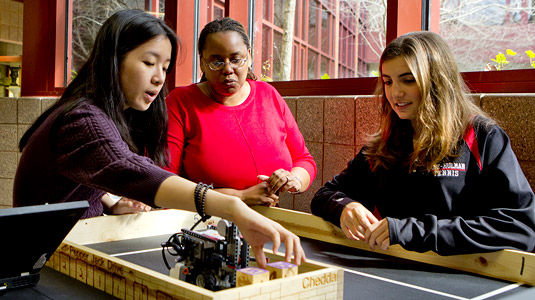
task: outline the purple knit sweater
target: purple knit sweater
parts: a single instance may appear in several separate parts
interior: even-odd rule
[[[101,215],[103,211],[101,198],[106,191],[138,200],[153,206],[155,195],[161,183],[172,174],[155,165],[150,159],[131,152],[121,137],[116,126],[104,112],[90,103],[86,103],[67,114],[63,118],[59,118],[59,109],[53,112],[34,133],[24,149],[18,166],[14,183],[13,206],[22,206],[82,200],[87,200],[91,205],[82,218]]]

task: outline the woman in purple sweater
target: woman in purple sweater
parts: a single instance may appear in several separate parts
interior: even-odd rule
[[[166,75],[175,64],[178,48],[178,39],[173,31],[160,20],[141,11],[125,10],[112,15],[102,26],[96,38],[91,54],[77,76],[68,86],[59,101],[40,116],[21,139],[19,147],[22,153],[14,184],[14,206],[33,205],[81,200],[88,200],[90,207],[83,217],[99,216],[103,213],[102,198],[107,193],[128,197],[152,206],[184,209],[198,212],[201,216],[216,215],[234,222],[239,227],[247,242],[251,245],[261,267],[266,264],[262,244],[273,240],[273,251],[277,250],[281,242],[285,243],[287,262],[293,254],[298,265],[305,257],[298,237],[281,226],[250,209],[239,198],[218,193],[201,184],[191,182],[162,169],[167,163],[167,116],[165,102],[167,91],[165,85]]]

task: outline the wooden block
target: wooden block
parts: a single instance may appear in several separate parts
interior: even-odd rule
[[[267,269],[269,272],[269,278],[270,280],[274,279],[283,278],[294,276],[298,274],[298,269],[297,265],[283,261],[277,261],[279,262],[268,263],[267,265]]]
[[[243,268],[236,271],[236,287],[259,283],[269,281],[269,274],[270,274],[267,270],[255,267],[249,267],[247,268]]]

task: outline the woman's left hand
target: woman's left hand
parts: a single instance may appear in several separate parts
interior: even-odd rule
[[[389,233],[389,229],[388,222],[386,218],[385,218],[373,224],[366,230],[365,235],[365,241],[373,251],[376,245],[380,247],[384,251],[388,250],[390,244]]]
[[[269,177],[265,175],[260,175],[257,177],[261,180],[266,182],[268,186],[268,193],[272,194],[276,194],[281,195],[280,194],[288,191],[295,192],[302,190],[302,184],[300,180],[295,177],[292,173],[283,169],[279,169],[274,172]]]
[[[113,215],[127,214],[131,214],[141,212],[147,212],[152,210],[151,206],[145,204],[145,203],[135,200],[124,197],[123,197],[113,205],[109,209]]]

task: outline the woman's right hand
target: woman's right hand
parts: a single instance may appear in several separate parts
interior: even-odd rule
[[[251,187],[241,191],[239,197],[249,206],[257,205],[270,206],[275,206],[279,201],[279,196],[275,194],[268,194],[268,187],[266,182],[262,182]]]
[[[216,189],[216,191],[229,195],[236,196],[249,206],[259,205],[268,206],[275,206],[279,201],[279,197],[275,194],[268,194],[268,187],[266,182],[262,182],[243,190],[238,190],[227,188]]]
[[[354,240],[358,240],[365,239],[366,230],[370,229],[371,225],[378,222],[377,218],[365,207],[361,203],[357,202],[348,203],[342,212],[340,219],[340,226],[345,235],[349,238]]]
[[[243,205],[244,208],[238,210],[232,221],[236,224],[247,242],[251,247],[255,256],[257,264],[261,268],[266,268],[266,259],[263,248],[264,244],[271,241],[273,242],[273,253],[277,252],[282,242],[285,246],[285,260],[290,263],[293,254],[294,258],[294,263],[299,266],[302,262],[306,261],[306,257],[298,236],[287,230],[279,224],[251,209]]]

